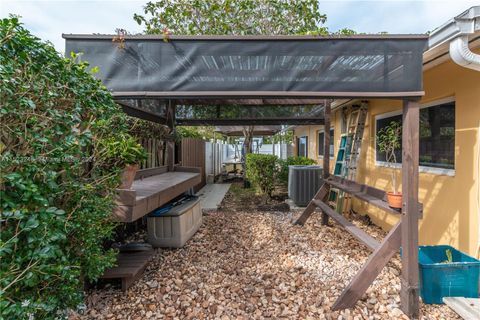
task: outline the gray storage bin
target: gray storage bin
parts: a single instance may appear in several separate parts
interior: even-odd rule
[[[201,225],[202,221],[202,214],[200,206],[200,200],[198,199],[193,199],[173,208],[168,212],[157,217],[153,217],[149,216],[147,219],[148,241],[152,246],[157,247],[178,248],[183,246],[195,233]]]
[[[298,206],[306,206],[314,196],[323,182],[323,168],[317,165],[289,165],[288,188],[288,196]]]

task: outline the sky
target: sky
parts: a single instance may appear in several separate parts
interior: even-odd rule
[[[85,34],[98,33],[113,34],[116,28],[123,28],[132,33],[140,33],[143,29],[132,18],[134,13],[142,13],[142,7],[148,0],[99,0],[95,1],[83,0],[0,0],[0,18],[6,17],[10,14],[20,15],[24,24],[33,34],[42,39],[52,42],[58,51],[63,52],[65,44],[61,33],[81,33]],[[349,28],[359,32],[371,33],[386,32],[393,34],[398,33],[423,33],[433,30],[470,7],[476,5],[480,5],[480,0],[461,0],[439,1],[432,0],[402,1],[396,0],[372,1],[346,0],[326,1],[320,0],[320,11],[328,15],[326,25],[332,32],[344,28]]]

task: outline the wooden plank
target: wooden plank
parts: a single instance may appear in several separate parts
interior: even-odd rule
[[[175,158],[175,142],[172,140],[168,140],[167,143],[167,163],[168,171],[172,171],[174,170]],[[173,105],[172,101],[168,100],[166,113],[167,125],[170,129],[170,134],[174,134],[175,112],[175,105]]]
[[[168,167],[166,166],[160,166],[158,167],[150,168],[139,170],[137,172],[135,176],[135,180],[137,180],[141,179],[155,175],[157,175],[168,172]]]
[[[115,201],[117,205],[125,205],[130,206],[135,205],[136,198],[136,194],[135,190],[129,189],[118,189],[117,188],[116,193]]]
[[[113,269],[109,269],[105,271],[105,272],[101,277],[101,278],[106,279],[118,278],[127,277],[132,277],[137,273],[139,269],[138,265],[133,265],[135,266],[130,266],[114,267]]]
[[[329,184],[333,187],[341,190],[347,193],[352,195],[361,200],[371,204],[390,213],[395,214],[401,214],[398,210],[391,208],[388,204],[386,200],[386,191],[379,189],[366,185],[355,182],[347,179],[332,175],[330,177],[324,181]],[[420,218],[423,210],[423,206],[420,202],[418,205]]]
[[[327,214],[333,219],[337,222],[349,232],[353,236],[368,247],[370,250],[374,251],[380,246],[379,242],[368,234],[331,208],[324,202],[320,200],[312,200],[322,211],[323,213]]]
[[[324,144],[323,167],[323,178],[325,179],[329,177],[330,173],[330,133],[331,105],[331,100],[325,100],[324,111]],[[328,225],[328,215],[324,212],[322,212],[322,225]]]
[[[350,308],[354,307],[356,303],[363,295],[391,258],[400,249],[401,235],[401,222],[398,222],[388,234],[377,249],[371,254],[368,260],[352,280],[332,306],[332,310],[337,310]]]
[[[211,125],[220,126],[243,125],[257,125],[255,124],[268,125],[322,125],[324,122],[323,118],[313,117],[304,118],[300,117],[280,117],[278,118],[247,118],[223,119],[219,118],[201,119],[195,118],[197,119],[189,118],[177,119],[177,125],[185,125],[189,126],[196,125]]]
[[[465,320],[476,320],[480,319],[480,298],[449,297],[443,298],[443,302],[447,305]]]
[[[350,180],[339,178],[341,177],[330,176],[325,182],[333,187],[341,190],[349,194],[354,196],[359,199],[375,206],[383,210],[393,214],[399,214],[398,211],[390,207],[386,201],[384,200],[385,192],[377,189],[379,191],[374,191],[377,195],[372,195],[372,191],[376,188],[374,188],[364,185],[359,184]],[[377,197],[382,194],[382,197]]]
[[[125,291],[132,285],[134,281],[140,277],[143,273],[152,256],[153,256],[155,252],[153,249],[148,251],[135,252],[127,253],[120,253],[117,257],[117,266],[107,269],[104,273],[100,278],[107,279],[111,279],[120,278],[122,281],[122,290]]]
[[[191,138],[183,138],[181,142],[182,166],[187,167],[195,167],[200,168],[201,180],[199,184],[194,187],[195,191],[197,191],[206,184],[205,169],[205,141],[201,139]]]
[[[339,99],[344,98],[364,99],[371,98],[381,98],[398,99],[409,98],[416,99],[425,95],[424,91],[381,92],[361,92],[331,91],[285,91],[281,92],[277,91],[146,91],[137,92],[133,91],[121,92],[111,92],[115,99],[119,99],[122,97],[137,97],[152,98],[173,99],[190,98],[197,99],[203,97],[216,97],[220,100],[225,97],[230,98],[237,97],[241,99],[262,98],[296,98],[300,100],[304,98],[308,99],[325,98]]]
[[[120,190],[118,191],[120,195],[125,191],[130,196],[132,191],[136,194],[135,202],[130,205],[119,205],[115,208],[113,213],[117,220],[124,222],[132,222],[152,211],[185,192],[202,181],[199,172],[175,171],[177,172],[169,172],[158,175],[150,176],[140,180],[135,180],[132,186],[132,190]],[[191,168],[185,168],[185,170],[196,171]]]
[[[304,225],[308,219],[314,211],[316,207],[316,204],[311,201],[309,203],[301,215],[294,223],[296,225]],[[324,183],[317,192],[312,200],[323,200],[327,197],[329,193],[329,189],[328,185]]]
[[[176,171],[174,172],[188,172],[197,173],[201,173],[201,168],[199,167],[181,166],[176,165],[174,170]]]
[[[418,258],[418,219],[419,215],[418,200],[418,177],[419,155],[419,103],[415,101],[404,101],[403,106],[402,145],[402,194],[403,198],[402,215],[402,258],[401,289],[400,295],[401,301],[401,308],[406,315],[411,318],[418,318],[419,314],[419,281]]]
[[[113,209],[112,214],[115,220],[121,222],[130,222],[131,220],[132,212],[134,207],[130,206],[120,205],[118,205]]]

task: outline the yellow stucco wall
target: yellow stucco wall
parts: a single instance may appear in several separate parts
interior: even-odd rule
[[[423,104],[454,96],[456,105],[455,124],[455,175],[451,176],[421,172],[419,179],[419,198],[424,206],[424,216],[419,222],[419,244],[449,244],[473,256],[478,256],[479,237],[480,194],[480,72],[463,68],[449,61],[424,72],[424,83],[425,95],[421,102]],[[401,101],[387,100],[370,100],[368,114],[357,177],[357,181],[385,190],[391,189],[390,169],[375,165],[375,135],[373,123],[376,115],[401,109]],[[385,229],[391,228],[398,220],[398,216],[394,216],[359,201],[354,201],[354,210],[360,213],[367,213],[375,223]],[[300,136],[307,132],[309,136],[309,155],[314,159],[318,159],[312,152],[317,150],[315,128],[298,127],[295,131],[295,136]],[[335,130],[336,147],[338,144],[341,130]],[[338,110],[335,122],[336,129],[340,127]],[[400,169],[396,175],[401,182]]]
[[[310,125],[308,126],[299,126],[294,129],[294,146],[293,151],[294,155],[297,155],[297,150],[296,139],[304,136],[308,136],[308,158],[313,159],[320,165],[324,164],[323,163],[323,156],[318,156],[318,133],[324,131],[324,125]],[[331,128],[335,128],[336,124],[336,115],[332,114],[331,124]],[[336,154],[336,143],[334,149],[334,153],[331,158],[330,167],[332,171],[333,168],[333,161]],[[340,135],[335,130],[334,135],[335,142],[339,139]]]

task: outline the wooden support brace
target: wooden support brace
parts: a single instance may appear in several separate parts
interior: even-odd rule
[[[419,314],[419,281],[418,258],[418,219],[419,215],[418,196],[418,177],[419,155],[419,103],[415,101],[404,101],[403,106],[402,145],[402,200],[403,204],[402,209],[402,259],[401,288],[400,296],[401,302],[401,308],[404,313],[411,318],[418,318]]]
[[[308,219],[315,210],[317,206],[313,201],[314,200],[325,200],[327,196],[328,198],[329,192],[329,186],[325,183],[324,183],[317,192],[314,197],[309,203],[301,215],[294,223],[296,225],[301,225],[303,226]]]
[[[324,111],[324,144],[323,167],[323,178],[326,179],[330,176],[330,129],[331,107],[331,100],[325,100]],[[323,212],[322,215],[322,225],[328,225],[328,215]]]
[[[380,245],[380,243],[364,231],[345,218],[345,217],[338,213],[333,209],[329,207],[327,203],[319,200],[312,200],[322,211],[322,213],[326,213],[330,217],[342,226],[347,231],[351,234],[358,240],[367,246],[370,250],[375,251]]]
[[[171,139],[167,141],[167,146],[166,150],[167,156],[167,163],[168,171],[172,171],[174,170],[175,160],[175,142]],[[175,107],[169,99],[166,112],[167,125],[170,129],[170,134],[172,135],[174,134],[175,126]]]
[[[337,310],[349,308],[352,308],[365,292],[391,258],[400,249],[401,235],[401,222],[398,222],[388,234],[377,249],[373,252],[365,264],[341,294],[332,307],[332,310]]]

